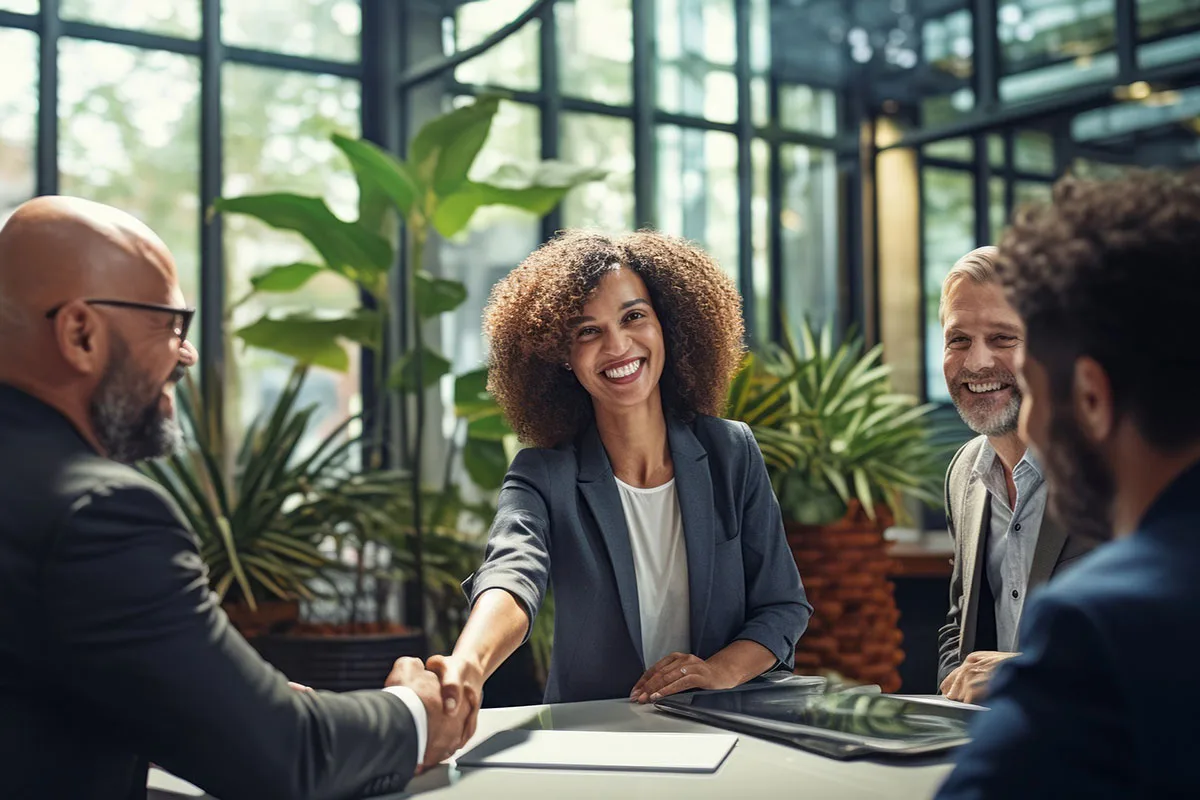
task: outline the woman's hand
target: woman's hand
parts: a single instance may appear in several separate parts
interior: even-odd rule
[[[454,746],[451,754],[465,745],[475,733],[477,718],[483,696],[484,672],[478,661],[455,655],[446,656],[434,655],[426,663],[426,668],[440,679],[444,711],[448,716],[464,719],[462,739]]]
[[[739,681],[722,664],[704,660],[694,655],[676,652],[666,656],[645,672],[633,688],[630,697],[631,701],[639,703],[655,702],[663,697],[690,689],[726,689],[738,685]]]

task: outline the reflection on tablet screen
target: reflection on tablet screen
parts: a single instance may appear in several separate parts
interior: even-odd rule
[[[740,692],[699,694],[685,697],[692,709],[737,714],[778,723],[788,724],[880,740],[914,743],[961,739],[966,737],[970,722],[977,710],[913,701],[892,696],[851,691],[823,693],[783,686],[774,686]]]

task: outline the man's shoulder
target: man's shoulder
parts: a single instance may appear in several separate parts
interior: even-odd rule
[[[1127,634],[1148,633],[1159,624],[1181,615],[1192,617],[1195,624],[1200,626],[1200,584],[1194,577],[1200,570],[1200,546],[1189,540],[1183,547],[1173,547],[1159,539],[1136,535],[1101,545],[1081,558],[1077,566],[1058,575],[1044,587],[1037,599],[1040,605],[1055,608],[1067,607],[1080,611],[1103,628],[1120,630]]]
[[[111,460],[91,452],[78,452],[70,455],[58,461],[53,484],[56,491],[69,505],[84,496],[91,495],[105,496],[124,492],[147,493],[166,500],[167,496],[162,486],[134,467]]]
[[[141,490],[152,493],[165,500],[166,496],[161,487],[133,468],[110,460],[83,448],[62,446],[54,437],[38,437],[35,432],[22,432],[30,435],[14,435],[0,447],[0,463],[5,463],[4,480],[0,482],[0,504],[8,509],[21,509],[26,517],[60,517],[84,498],[96,493],[112,493],[127,490]]]
[[[964,443],[956,452],[951,461],[947,470],[947,481],[954,486],[966,480],[971,473],[976,462],[983,448],[988,442],[987,436],[979,435]]]

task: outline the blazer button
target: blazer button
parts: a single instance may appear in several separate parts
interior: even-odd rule
[[[1018,599],[1019,597],[1019,591],[1015,589],[1014,588],[1011,592],[1013,599]]]

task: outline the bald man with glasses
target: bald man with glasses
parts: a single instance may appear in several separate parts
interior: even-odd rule
[[[416,659],[399,659],[381,690],[340,694],[295,690],[232,629],[210,588],[193,534],[163,490],[129,465],[170,453],[181,443],[174,402],[175,387],[198,358],[186,335],[195,311],[184,302],[171,253],[147,226],[115,209],[75,198],[45,197],[25,203],[0,230],[0,783],[5,797],[81,797],[117,800],[146,796],[147,763],[152,761],[221,798],[345,798],[397,791],[431,755],[433,763],[462,735],[463,718],[443,711],[439,680]]]

